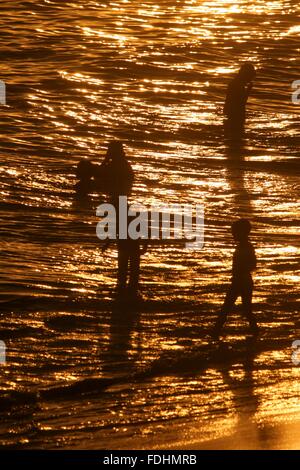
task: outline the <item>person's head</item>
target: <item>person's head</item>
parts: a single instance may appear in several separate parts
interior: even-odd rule
[[[123,145],[121,141],[111,141],[108,145],[107,153],[106,155],[108,159],[116,161],[121,159],[125,158],[125,153],[123,147]]]
[[[251,223],[246,219],[240,218],[242,219],[236,220],[238,221],[233,222],[231,228],[233,237],[235,241],[240,241],[247,240],[251,231]]]
[[[246,83],[250,83],[255,77],[256,76],[256,72],[255,68],[251,62],[245,62],[241,67],[238,74],[241,80]]]
[[[93,175],[93,164],[87,159],[83,159],[79,161],[79,162],[76,169],[76,175],[79,180],[84,181],[82,180],[86,181],[91,179]]]

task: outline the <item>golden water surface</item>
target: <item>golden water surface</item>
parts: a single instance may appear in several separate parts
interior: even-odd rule
[[[292,81],[300,79],[298,2],[286,0],[224,1],[179,0],[102,2],[85,0],[59,2],[50,0],[1,2],[1,51],[0,77],[7,85],[7,105],[1,105],[1,159],[0,176],[1,268],[2,312],[0,319],[0,339],[7,343],[7,364],[0,366],[1,385],[0,406],[3,411],[0,430],[2,446],[55,448],[60,447],[111,448],[186,446],[190,448],[240,433],[224,447],[297,447],[299,440],[284,427],[299,414],[299,368],[291,363],[292,341],[300,338],[299,289],[299,105],[292,103]],[[199,251],[189,251],[180,246],[151,247],[142,259],[141,288],[147,304],[137,311],[114,311],[110,300],[115,285],[116,251],[112,248],[103,255],[95,234],[97,206],[104,197],[93,193],[83,206],[74,197],[74,168],[82,156],[101,162],[109,139],[122,139],[136,175],[132,200],[148,205],[175,203],[205,204],[205,247]],[[254,310],[263,331],[257,342],[245,340],[246,326],[238,314],[230,317],[225,342],[218,350],[208,336],[229,280],[233,245],[229,229],[231,221],[240,216],[249,218],[253,225],[253,240],[259,262],[255,280]],[[258,73],[249,102],[247,132],[242,148],[229,149],[223,137],[222,108],[228,83],[243,61],[253,61]]]

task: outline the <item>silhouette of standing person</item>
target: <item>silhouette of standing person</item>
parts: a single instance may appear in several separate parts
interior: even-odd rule
[[[134,178],[134,174],[131,165],[126,157],[122,142],[118,141],[113,141],[109,143],[106,155],[104,160],[100,166],[96,165],[94,167],[94,177],[100,179],[106,191],[105,192],[115,199],[119,196],[130,195],[132,189]]]
[[[125,153],[122,142],[118,141],[113,141],[108,144],[106,155],[101,165],[94,164],[89,160],[83,159],[77,164],[76,175],[79,181],[75,185],[77,199],[85,200],[90,192],[97,190],[108,195],[111,203],[115,208],[116,213],[117,235],[119,232],[119,197],[124,196],[128,197],[131,193],[134,179],[134,173]],[[140,257],[142,252],[146,250],[141,248],[140,240],[121,239],[117,236],[116,242],[118,253],[117,294],[117,298],[128,298],[137,300],[141,298],[139,291]],[[109,240],[103,247],[103,253],[110,244]]]
[[[95,172],[95,177],[103,178],[107,187],[107,192],[111,197],[111,202],[114,206],[116,210],[117,235],[119,233],[119,214],[120,210],[119,201],[119,196],[126,196],[130,195],[132,189],[134,178],[134,174],[132,168],[125,155],[122,143],[118,141],[114,141],[109,144],[106,156],[102,164]],[[146,246],[142,247],[140,240],[134,240],[129,238],[128,231],[128,224],[130,219],[128,216],[126,229],[127,235],[127,239],[121,239],[117,236],[118,263],[117,280],[117,299],[141,300],[142,298],[139,292],[140,258],[142,253],[146,251]],[[124,226],[121,231],[124,232]]]
[[[81,196],[92,191],[97,191],[105,193],[114,199],[121,195],[129,195],[132,189],[134,177],[134,173],[130,164],[126,157],[122,142],[118,141],[113,141],[108,144],[106,155],[101,165],[93,163],[89,160],[85,159],[80,160],[76,169],[76,176],[79,181],[75,185],[76,192]]]
[[[228,87],[223,111],[225,119],[224,126],[225,136],[233,138],[239,138],[243,136],[246,117],[246,106],[248,98],[252,89],[254,79],[256,75],[255,69],[252,63],[247,62],[242,65],[237,75],[233,78]]]
[[[251,273],[256,267],[256,256],[253,246],[249,240],[249,236],[251,229],[251,223],[246,219],[239,219],[232,224],[232,235],[237,245],[233,256],[231,284],[228,291],[222,308],[213,331],[213,337],[218,338],[229,313],[231,312],[238,297],[241,295],[243,312],[249,323],[251,332],[255,335],[258,331],[258,327],[255,318],[252,312],[252,304],[253,282]]]

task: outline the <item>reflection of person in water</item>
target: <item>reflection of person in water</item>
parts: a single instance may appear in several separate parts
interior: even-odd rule
[[[225,134],[229,137],[240,137],[243,135],[246,116],[246,104],[251,91],[256,73],[254,66],[250,63],[244,63],[241,67],[238,73],[229,84],[223,111],[225,118],[224,124]]]
[[[252,178],[245,167],[245,157],[246,151],[241,142],[241,146],[235,145],[237,146],[226,145],[224,154],[226,159],[225,173],[232,195],[232,203],[238,216],[244,218],[250,218],[253,211],[252,202],[252,196],[247,187],[245,177],[248,176],[250,182]]]
[[[242,362],[234,367],[232,367],[232,364],[225,365],[219,370],[222,374],[224,382],[229,388],[233,395],[232,407],[237,413],[238,418],[237,431],[240,435],[235,437],[235,445],[239,448],[251,448],[260,445],[260,431],[258,426],[254,420],[255,413],[258,411],[259,403],[259,399],[255,392],[255,386],[253,377],[254,363],[255,356],[253,352],[254,344],[245,347],[247,348],[244,353],[246,357]],[[238,374],[235,378],[234,370]]]
[[[256,267],[256,258],[254,249],[248,238],[251,230],[251,223],[246,219],[240,219],[232,224],[232,234],[237,245],[233,258],[232,271],[232,277],[231,284],[228,291],[221,311],[213,332],[213,336],[218,339],[221,329],[226,321],[228,315],[233,308],[238,297],[241,296],[242,300],[243,313],[249,322],[251,332],[254,334],[258,332],[258,328],[255,317],[252,312],[252,301],[253,283],[251,273]]]
[[[251,338],[244,343],[240,343],[241,351],[241,355],[237,364],[225,363],[219,369],[222,375],[224,383],[232,393],[232,401],[228,411],[232,413],[233,409],[237,414],[236,430],[226,442],[226,448],[263,450],[272,448],[272,444],[278,443],[280,439],[280,435],[281,431],[280,427],[268,426],[265,422],[262,424],[259,416],[255,415],[260,413],[261,396],[263,387],[261,381],[266,374],[261,375],[264,369],[260,367],[259,362],[255,362],[257,351],[256,338]]]
[[[134,176],[132,168],[126,157],[122,143],[118,141],[113,141],[109,143],[105,158],[101,165],[92,163],[90,160],[84,159],[79,162],[77,166],[76,175],[79,181],[75,187],[77,194],[82,195],[86,194],[92,191],[99,191],[109,195],[113,198],[115,198],[120,195],[129,195],[132,188]]]
[[[112,308],[110,320],[110,329],[108,339],[107,349],[103,347],[103,340],[99,346],[103,360],[101,371],[111,374],[112,368],[112,357],[114,364],[118,365],[118,369],[122,371],[122,375],[133,371],[135,367],[135,363],[139,360],[142,348],[141,337],[140,312],[131,304],[129,309],[125,304],[117,304]]]

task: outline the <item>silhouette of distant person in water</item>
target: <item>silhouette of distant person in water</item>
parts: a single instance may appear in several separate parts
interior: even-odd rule
[[[229,84],[227,91],[223,112],[225,118],[224,125],[225,135],[229,137],[240,137],[243,135],[246,116],[246,106],[248,98],[252,89],[254,79],[256,75],[255,69],[252,63],[247,62],[242,65],[239,71]]]
[[[251,272],[256,269],[256,256],[253,246],[249,240],[249,236],[251,229],[251,223],[246,219],[239,219],[232,224],[232,235],[237,245],[233,257],[231,284],[228,291],[222,308],[213,331],[213,336],[217,339],[226,320],[229,313],[231,312],[238,297],[241,295],[243,312],[249,322],[251,332],[254,334],[258,332],[258,328],[255,317],[252,312],[252,304],[253,282]]]
[[[134,174],[132,168],[126,157],[122,142],[118,141],[113,141],[109,143],[105,158],[101,165],[95,164],[89,160],[83,159],[77,164],[76,175],[79,180],[75,187],[76,191],[79,195],[93,191],[99,191],[109,195],[114,199],[121,195],[129,195],[133,186]]]

